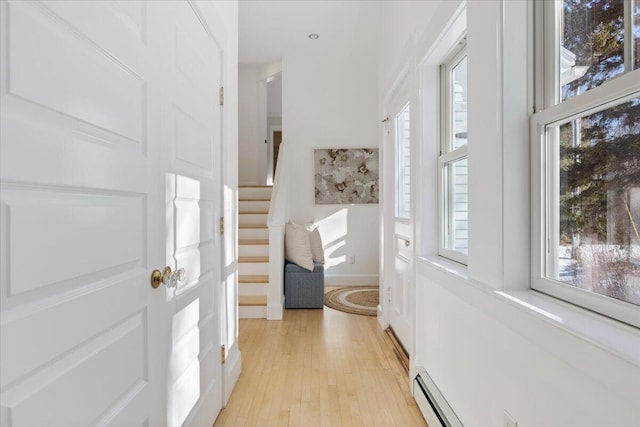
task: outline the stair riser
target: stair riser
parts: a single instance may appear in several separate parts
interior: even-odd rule
[[[244,263],[240,262],[242,263],[238,263],[239,268],[238,269],[238,275],[268,275],[269,271],[269,263]]]
[[[239,199],[271,199],[271,195],[272,189],[271,187],[248,187],[244,188],[239,188]]]
[[[239,200],[239,212],[268,212],[270,203],[269,201],[247,201]]]
[[[239,256],[269,256],[269,245],[239,245]]]
[[[266,224],[268,215],[266,214],[240,214],[239,217],[239,224]]]
[[[240,228],[239,231],[239,239],[268,239],[269,233],[268,229],[264,228],[244,229]]]
[[[267,310],[266,306],[239,306],[239,318],[243,319],[252,318],[266,319],[267,315]]]
[[[240,283],[238,288],[238,292],[239,296],[267,296],[268,288],[268,284],[264,283]]]

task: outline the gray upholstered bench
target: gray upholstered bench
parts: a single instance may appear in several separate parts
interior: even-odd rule
[[[314,263],[314,268],[313,272],[305,269],[293,263],[285,263],[284,282],[285,304],[285,309],[294,308],[323,308],[324,286],[324,266],[320,263]]]

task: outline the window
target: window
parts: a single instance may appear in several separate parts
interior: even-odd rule
[[[395,117],[395,136],[396,158],[396,217],[402,219],[410,219],[410,215],[411,201],[410,197],[411,193],[410,178],[411,173],[410,164],[411,157],[410,152],[411,147],[410,132],[410,107],[408,103]]]
[[[439,255],[466,265],[468,249],[468,198],[467,145],[467,62],[466,51],[463,46],[457,50],[446,64],[442,65],[442,137],[439,162],[440,198],[440,242]]]
[[[575,304],[640,327],[640,180],[640,76],[638,56],[638,41],[640,37],[639,1],[605,0],[564,0],[555,2],[543,2],[544,23],[536,40],[545,42],[537,59],[545,64],[544,78],[538,82],[545,94],[537,97],[543,108],[532,117],[533,158],[533,244],[532,287]]]

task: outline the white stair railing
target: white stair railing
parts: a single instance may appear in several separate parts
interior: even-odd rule
[[[269,242],[269,281],[267,295],[267,320],[282,320],[284,303],[283,287],[284,247],[285,225],[289,219],[290,193],[289,189],[290,177],[288,172],[290,168],[290,163],[287,145],[284,140],[280,145],[278,155],[268,216]]]

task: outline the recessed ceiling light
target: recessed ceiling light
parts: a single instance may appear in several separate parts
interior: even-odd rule
[[[319,37],[320,36],[316,33],[312,33],[308,35],[309,39],[314,40],[318,39]]]

